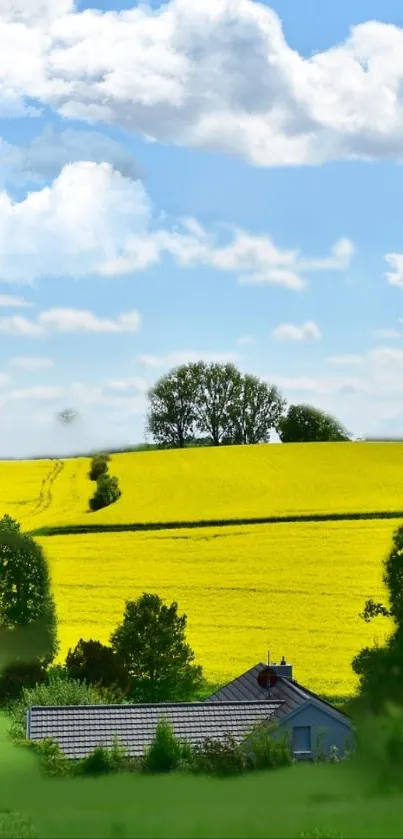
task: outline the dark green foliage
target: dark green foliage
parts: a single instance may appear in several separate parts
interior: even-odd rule
[[[117,627],[110,640],[112,648],[121,658],[132,681],[133,696],[139,702],[185,701],[191,699],[196,691],[203,685],[202,667],[194,665],[194,654],[185,639],[186,615],[179,616],[177,602],[173,603],[169,606],[165,605],[158,595],[145,593],[136,601],[127,601],[122,623]]]
[[[182,750],[180,742],[176,737],[169,721],[162,719],[158,723],[154,738],[150,746],[145,753],[142,766],[144,770],[153,773],[164,773],[177,769],[180,763],[182,755]]]
[[[54,658],[58,649],[56,612],[51,590],[48,568],[42,549],[31,537],[21,533],[19,524],[5,515],[0,521],[0,666],[5,666],[14,661],[30,662],[38,661],[44,665],[49,664]]]
[[[338,420],[327,414],[307,404],[290,405],[286,415],[278,421],[277,429],[282,443],[311,442],[335,442],[348,441],[351,437]]]
[[[270,386],[265,382],[252,375],[247,374],[240,377],[239,384],[233,399],[229,414],[228,442],[234,444],[255,444],[269,441],[271,430],[276,429],[282,417],[285,407],[285,401],[281,396],[276,386]]]
[[[109,454],[104,454],[100,453],[93,456],[91,463],[89,475],[89,479],[92,481],[97,481],[100,477],[108,472],[108,463],[110,460]]]
[[[160,446],[184,448],[188,445],[220,445],[258,443],[268,441],[271,429],[276,428],[283,413],[285,404],[276,387],[268,385],[254,376],[241,374],[233,364],[207,363],[201,361],[177,367],[161,378],[148,393],[149,407],[147,429]]]
[[[117,477],[112,477],[105,473],[99,477],[96,483],[96,490],[93,497],[90,500],[89,505],[92,512],[108,506],[115,502],[121,496],[121,492]]]
[[[182,448],[193,439],[195,432],[196,415],[195,410],[195,402],[197,394],[199,378],[199,371],[197,365],[190,364],[177,367],[161,378],[157,382],[148,392],[149,408],[147,420],[147,430],[153,437],[157,444],[163,447],[177,447]]]
[[[392,701],[399,705],[403,705],[403,528],[399,527],[394,533],[392,549],[384,564],[383,581],[387,589],[389,604],[388,608],[380,603],[374,603],[371,599],[367,602],[361,615],[367,622],[378,615],[392,618],[394,625],[394,629],[384,645],[371,648],[366,647],[353,659],[352,666],[360,679],[360,702],[373,711],[379,712],[384,710],[387,703]]]
[[[245,756],[242,748],[231,734],[227,734],[221,739],[206,738],[203,743],[198,745],[193,748],[192,763],[192,770],[197,773],[210,774],[222,776],[239,774],[245,770]]]
[[[199,434],[207,436],[213,446],[218,446],[225,439],[231,439],[235,422],[240,419],[238,403],[241,397],[242,387],[242,376],[233,364],[206,363],[200,362],[198,366],[198,384],[195,399],[196,423]]]
[[[89,756],[80,761],[79,774],[98,775],[109,774],[112,770],[110,756],[108,750],[98,745]]]
[[[129,689],[130,680],[123,663],[118,655],[109,647],[102,644],[98,641],[80,639],[74,649],[69,651],[66,658],[66,670],[71,678],[87,682],[89,684],[105,687],[116,686],[125,691]]]
[[[36,662],[24,663],[26,662],[15,662],[7,665],[0,673],[0,704],[6,704],[20,698],[24,688],[32,688],[39,684],[43,684],[47,679],[47,674],[45,669],[40,663]]]
[[[391,703],[386,703],[385,707],[379,715],[368,711],[360,716],[357,727],[357,748],[354,760],[357,766],[370,777],[372,783],[378,787],[377,792],[402,792],[403,788],[403,709]]]
[[[247,737],[242,747],[245,754],[245,768],[249,770],[261,770],[274,768],[278,768],[291,765],[293,761],[292,751],[290,747],[289,739],[286,735],[278,739],[271,736],[276,727],[275,725],[257,724]]]
[[[32,742],[32,746],[39,758],[41,769],[48,775],[53,777],[60,776],[64,777],[72,774],[73,766],[72,762],[66,759],[57,742],[51,738],[47,738],[38,742]]]

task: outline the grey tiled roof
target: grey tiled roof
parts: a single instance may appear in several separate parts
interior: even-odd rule
[[[81,758],[91,753],[97,745],[112,746],[115,735],[132,757],[142,756],[144,750],[152,741],[158,721],[163,717],[169,719],[178,738],[182,740],[187,739],[193,746],[208,737],[218,738],[229,732],[240,742],[255,723],[272,719],[280,703],[267,701],[204,703],[206,702],[93,706],[34,706],[28,711],[27,730],[28,739],[39,741],[49,736],[56,740],[67,758]]]
[[[279,676],[277,682],[270,690],[270,701],[281,703],[272,717],[272,721],[278,721],[299,706],[311,699],[321,705],[325,711],[330,712],[347,724],[351,724],[350,719],[329,703],[323,700],[311,691],[300,685],[294,680]],[[259,672],[267,667],[267,664],[261,662],[239,677],[230,682],[221,689],[206,699],[205,702],[218,703],[232,701],[267,701],[269,695],[267,691],[259,686],[257,679]]]

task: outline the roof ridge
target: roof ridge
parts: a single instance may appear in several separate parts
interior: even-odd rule
[[[264,705],[271,706],[279,706],[285,701],[281,699],[254,699],[252,700],[225,700],[219,703],[219,705],[208,704],[204,701],[190,702],[143,703],[111,704],[72,705],[31,705],[29,710],[56,710],[63,709],[63,711],[80,709],[85,710],[116,709],[147,708],[191,708],[195,707],[214,708],[225,706],[237,706],[244,705],[248,706],[255,705],[260,706]]]

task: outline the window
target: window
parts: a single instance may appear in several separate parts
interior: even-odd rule
[[[311,752],[311,726],[297,726],[293,728],[293,752]]]

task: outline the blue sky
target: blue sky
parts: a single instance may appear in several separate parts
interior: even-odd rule
[[[403,185],[403,19],[394,0],[323,5],[313,0],[277,0],[271,4],[242,0],[172,0],[164,5],[98,0],[97,4],[67,0],[0,0],[0,456],[37,454],[140,442],[144,437],[146,389],[175,364],[195,358],[232,360],[241,368],[277,384],[289,402],[308,402],[336,414],[354,435],[403,435],[403,243],[401,212]],[[57,412],[69,406],[78,412],[78,421],[66,429],[55,422]]]

